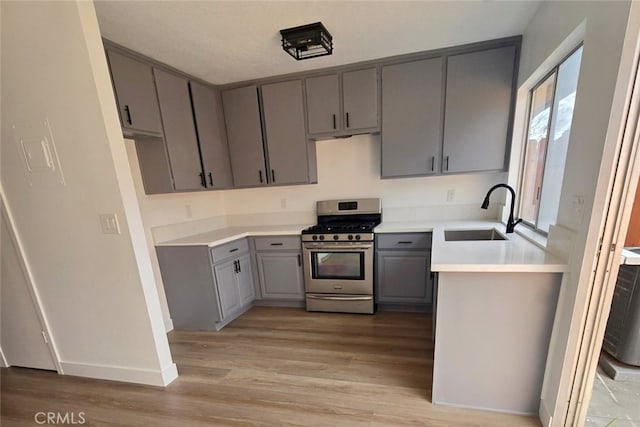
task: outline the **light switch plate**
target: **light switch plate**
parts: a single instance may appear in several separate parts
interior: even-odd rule
[[[103,234],[120,234],[119,223],[118,225],[117,215],[114,213],[110,214],[100,214],[99,216],[102,230]]]
[[[49,120],[45,118],[42,120],[26,120],[12,123],[12,127],[16,144],[21,155],[26,177],[30,186],[36,188],[49,188],[60,185],[66,185],[65,179],[62,170]]]

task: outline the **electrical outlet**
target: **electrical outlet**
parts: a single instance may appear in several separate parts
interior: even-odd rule
[[[99,216],[102,230],[103,234],[120,234],[119,224],[118,223],[117,216],[114,212],[113,214],[100,214]]]
[[[185,211],[187,219],[188,218],[192,218],[192,209],[190,204],[186,204],[185,207]]]
[[[455,191],[454,189],[450,189],[448,190],[447,191],[446,200],[447,202],[451,202],[454,201],[455,195]]]
[[[287,200],[286,198],[282,198],[281,201],[281,207],[282,209],[286,209],[287,205]]]
[[[582,225],[584,221],[585,211],[585,197],[582,195],[574,195],[572,198],[572,215],[574,222],[578,225]]]

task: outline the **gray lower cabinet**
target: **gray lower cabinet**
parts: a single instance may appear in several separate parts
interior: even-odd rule
[[[253,85],[227,90],[222,92],[223,107],[234,183],[236,187],[255,187],[267,184],[265,157],[263,143],[260,112],[257,86]]]
[[[126,136],[132,136],[140,134],[162,135],[162,128],[152,67],[148,64],[111,49],[107,49],[107,55],[122,126]]]
[[[238,271],[237,276],[238,290],[239,292],[241,305],[245,306],[251,303],[255,298],[254,284],[252,275],[250,258],[249,254],[245,254],[238,259]]]
[[[301,245],[299,236],[272,236],[268,237],[258,237],[254,239],[256,258],[256,263],[261,296],[265,300],[304,301],[304,286],[301,253]]]
[[[504,170],[507,163],[508,151],[508,142],[511,132],[512,113],[515,96],[515,73],[517,52],[516,45],[448,56],[447,61],[446,90],[444,125],[442,172],[449,173],[500,170]]]
[[[222,311],[222,317],[225,318],[252,302],[255,297],[251,272],[250,256],[246,254],[239,257],[214,265],[214,271],[220,297],[220,303]]]
[[[393,233],[376,236],[376,269],[375,292],[376,302],[381,305],[399,305],[425,309],[430,308],[432,301],[433,281],[430,269],[431,245],[431,233]]]
[[[175,190],[180,191],[199,190],[205,188],[199,148],[192,109],[190,94],[189,83],[186,78],[154,67],[154,72],[166,144]]]
[[[219,330],[249,308],[253,302],[255,295],[247,239],[241,239],[236,241],[212,248],[205,246],[157,246],[156,250],[172,321],[176,329],[193,330]]]
[[[442,86],[443,64],[442,57],[391,65],[382,67],[382,177],[395,177],[428,175],[438,173],[440,168],[442,108]]]
[[[215,266],[214,270],[222,313],[222,317],[240,308],[241,303],[237,280],[237,260],[233,259]]]

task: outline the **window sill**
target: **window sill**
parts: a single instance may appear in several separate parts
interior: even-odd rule
[[[520,225],[521,226],[516,227],[514,231],[518,234],[544,250],[547,251],[547,236],[543,235],[536,231],[528,227]]]

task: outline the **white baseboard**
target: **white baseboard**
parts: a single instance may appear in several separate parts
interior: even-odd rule
[[[306,305],[304,300],[300,301],[292,300],[266,300],[255,300],[253,303],[254,306],[263,307],[277,307],[298,308],[304,308]]]
[[[174,328],[173,321],[172,323],[172,318],[165,318],[164,321],[165,330],[167,333],[173,330]]]
[[[551,427],[552,425],[552,420],[553,420],[552,416],[547,409],[546,404],[545,406],[545,401],[541,399],[540,402],[539,417],[541,422],[544,427]]]
[[[7,368],[5,367],[9,367],[9,365],[5,357],[1,347],[0,348],[0,367]]]
[[[161,371],[156,370],[104,365],[60,361],[63,375],[68,375],[100,379],[136,383],[157,386],[166,386],[178,377],[177,367],[173,362]]]

